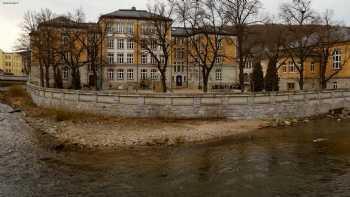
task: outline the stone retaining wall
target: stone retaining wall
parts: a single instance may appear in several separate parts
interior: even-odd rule
[[[350,90],[345,90],[314,92],[308,92],[288,93],[248,95],[238,94],[177,94],[130,94],[107,91],[95,92],[97,91],[82,91],[55,89],[47,89],[28,84],[27,89],[36,104],[43,107],[56,108],[61,108],[74,111],[89,112],[100,114],[127,117],[155,117],[178,118],[223,118],[242,119],[271,118],[305,117],[327,113],[333,109],[350,107]]]

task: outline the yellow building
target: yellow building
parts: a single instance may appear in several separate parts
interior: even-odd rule
[[[96,25],[95,23],[77,23],[63,16],[61,16],[40,24],[36,32],[31,32],[31,70],[30,77],[31,83],[47,87],[60,87],[70,88],[73,84],[73,77],[72,73],[76,73],[76,76],[80,76],[80,85],[85,86],[89,85],[90,68],[88,64],[86,63],[88,58],[86,45],[88,34],[95,31]],[[70,65],[67,64],[68,61]]]
[[[104,69],[103,73],[104,79],[104,88],[113,88],[122,89],[137,88],[141,82],[147,82],[153,85],[159,83],[160,75],[155,58],[140,45],[140,40],[149,38],[154,33],[155,29],[154,14],[144,10],[138,10],[134,7],[131,9],[126,9],[118,10],[100,17],[99,24],[107,29],[107,36],[103,52],[108,64]],[[188,32],[183,28],[170,27],[172,19],[157,16],[157,20],[164,21],[164,25],[166,26],[169,44],[172,46],[169,59],[169,63],[166,74],[167,82],[167,86],[175,89],[182,88],[190,88],[196,89],[202,86],[202,72],[198,64],[191,60],[189,51],[192,47],[188,45]],[[238,75],[235,54],[235,44],[231,42],[235,40],[234,35],[222,33],[222,51],[221,49],[222,57],[217,59],[215,67],[211,70],[211,74],[209,78],[209,89],[219,89],[220,87],[227,88],[233,87],[237,82]],[[154,46],[154,51],[161,60],[164,55],[160,46]],[[198,34],[191,36],[198,36]]]
[[[155,30],[154,21],[154,14],[148,12],[144,10],[138,10],[134,7],[131,9],[121,9],[101,16],[98,23],[105,31],[107,35],[103,47],[103,55],[106,60],[107,65],[103,69],[103,85],[105,89],[109,88],[118,89],[137,89],[140,83],[147,83],[146,85],[151,86],[157,84],[160,78],[160,74],[156,66],[155,58],[153,58],[151,54],[141,47],[141,40],[145,39],[149,39]],[[154,52],[161,60],[163,55],[159,46],[154,46]],[[171,18],[158,17],[159,21],[164,21],[164,25],[170,25]],[[167,26],[170,31],[167,32],[169,41],[171,39],[171,27]],[[170,78],[169,72],[166,78]]]
[[[326,89],[341,89],[350,87],[350,42],[345,41],[343,42],[338,42],[333,44],[329,51],[329,55],[325,69]],[[280,63],[279,61],[280,66],[278,71],[280,79],[279,85],[281,91],[290,91],[299,90],[299,82],[300,74],[296,66],[290,58],[281,58]],[[322,74],[321,73],[320,58],[316,56],[310,57],[304,62],[304,90],[316,90],[321,89],[321,78]],[[265,65],[266,68],[266,62]]]
[[[75,23],[63,17],[59,17],[40,25],[38,31],[31,34],[32,44],[32,61],[31,82],[35,84],[41,84],[48,85],[46,81],[50,81],[55,77],[51,76],[49,80],[39,80],[53,74],[52,69],[52,65],[47,65],[45,69],[45,64],[55,64],[54,59],[50,58],[50,63],[46,61],[45,54],[48,54],[47,47],[42,47],[41,53],[35,43],[45,43],[43,39],[45,36],[41,34],[48,30],[56,32],[50,36],[49,46],[64,42],[64,31],[68,30],[72,32],[86,31],[92,25],[99,28],[100,34],[104,39],[98,50],[100,58],[103,62],[100,67],[95,69],[98,73],[97,80],[93,78],[94,71],[90,62],[79,68],[82,86],[87,86],[92,87],[91,81],[95,81],[105,89],[112,89],[129,90],[142,88],[147,89],[159,90],[161,82],[161,74],[158,67],[158,62],[165,62],[165,54],[159,44],[150,45],[148,49],[141,45],[146,40],[151,41],[158,38],[154,36],[156,29],[156,24],[161,24],[161,29],[165,29],[170,51],[167,68],[165,73],[167,87],[178,89],[183,88],[197,89],[202,87],[203,80],[201,68],[193,60],[189,52],[191,48],[188,43],[189,36],[183,28],[171,28],[172,19],[164,17],[157,16],[145,10],[138,10],[134,7],[130,9],[121,9],[101,16],[98,22],[93,24]],[[220,57],[215,60],[215,67],[211,70],[208,85],[208,89],[229,89],[235,86],[238,80],[238,68],[235,55],[235,36],[230,33],[224,32],[219,35],[221,41],[220,44]],[[63,80],[66,88],[71,80],[71,69],[62,62],[58,62],[61,69]],[[84,59],[90,59],[85,53],[80,57]],[[197,36],[200,34],[190,36]]]
[[[173,48],[173,60],[172,64],[173,66],[172,75],[174,83],[173,88],[179,88],[183,87],[195,89],[202,86],[203,79],[202,78],[202,70],[199,64],[201,60],[200,56],[201,52],[193,50],[195,47],[190,44],[194,37],[200,37],[199,42],[202,42],[201,46],[205,46],[207,41],[206,36],[200,33],[191,35],[190,30],[181,27],[173,28],[172,35],[175,44]],[[209,55],[201,59],[206,59],[208,65],[214,60],[215,64],[211,71],[209,76],[208,87],[210,89],[230,89],[236,85],[238,77],[238,71],[236,55],[235,38],[233,34],[226,32],[222,32],[219,34],[209,34],[212,43],[220,45],[218,55],[215,60],[212,54],[214,47],[208,44]],[[201,55],[205,56],[205,54]]]
[[[23,76],[25,75],[23,66],[22,61],[22,57],[19,53],[13,52],[9,53],[7,52],[3,52],[1,49],[0,52],[0,70],[1,70],[6,74],[11,74],[17,76]]]

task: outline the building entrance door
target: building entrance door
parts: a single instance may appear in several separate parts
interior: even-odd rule
[[[180,87],[181,86],[183,85],[183,80],[181,75],[178,75],[176,78],[176,86]]]

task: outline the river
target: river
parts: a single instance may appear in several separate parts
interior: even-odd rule
[[[350,122],[336,122],[329,120],[317,121],[293,128],[260,130],[249,137],[228,139],[219,143],[215,143],[204,145],[185,145],[180,147],[124,150],[112,153],[96,153],[56,152],[48,149],[41,145],[33,131],[21,120],[18,114],[8,114],[9,108],[0,104],[0,196],[9,197],[27,197],[54,196],[65,197],[80,196],[84,197],[121,196],[165,196],[169,197],[176,196],[245,196],[271,197],[296,196],[338,196],[350,196]]]

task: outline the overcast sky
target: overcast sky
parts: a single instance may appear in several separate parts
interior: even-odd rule
[[[11,51],[20,32],[20,26],[25,10],[39,10],[42,8],[48,8],[52,10],[56,13],[61,14],[71,11],[75,8],[83,8],[87,15],[87,19],[90,21],[97,21],[99,15],[120,9],[127,9],[135,6],[139,9],[146,9],[148,3],[152,2],[154,0],[0,0],[0,49],[7,51]],[[350,22],[350,12],[348,15],[347,11],[350,6],[350,0],[313,0],[313,8],[318,11],[323,11],[326,9],[333,9],[337,20],[342,21],[349,26]],[[264,12],[267,12],[277,14],[280,3],[289,0],[261,0],[264,6]]]

